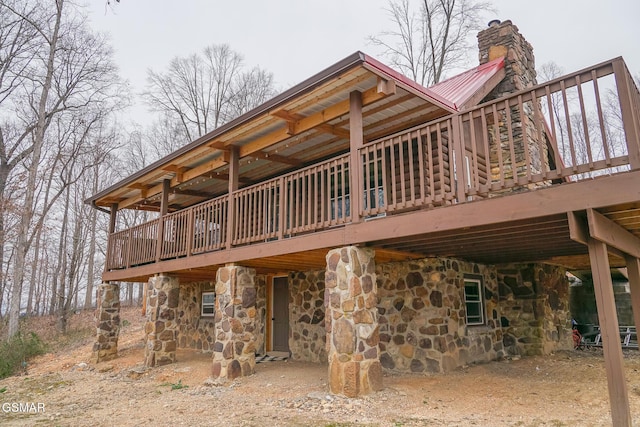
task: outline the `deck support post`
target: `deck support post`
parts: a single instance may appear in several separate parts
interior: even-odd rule
[[[255,269],[233,265],[228,265],[218,269],[216,274],[215,329],[215,341],[213,349],[213,356],[212,377],[227,380],[232,380],[238,377],[252,375],[255,371],[256,331],[256,303],[257,293],[255,285]]]
[[[162,185],[161,201],[159,214],[159,219],[157,231],[156,261],[156,262],[160,262],[162,258],[163,245],[164,235],[164,217],[168,212],[168,206],[170,186],[170,180],[164,178]]]
[[[117,347],[120,325],[120,287],[118,283],[109,282],[98,285],[98,294],[96,314],[97,332],[96,341],[93,347],[93,359],[96,363],[114,359],[117,355]]]
[[[612,421],[614,426],[631,426],[631,420],[627,387],[624,371],[623,358],[619,335],[619,328],[607,250],[607,245],[590,237],[588,241],[588,246],[593,279],[599,322],[601,329],[603,348],[611,409]]]
[[[234,192],[238,190],[239,186],[239,151],[237,147],[229,145],[227,158],[229,166],[228,191],[228,208],[227,215],[226,246],[227,250],[232,248],[236,224],[235,212],[236,210],[235,205]]]
[[[179,299],[179,278],[161,274],[150,278],[147,284],[147,302],[145,332],[145,365],[149,367],[160,366],[175,362],[178,334],[178,326],[177,322]]]
[[[377,291],[374,253],[372,249],[349,246],[329,251],[326,257],[327,263],[325,279],[325,318],[327,334],[326,341],[329,365],[329,388],[331,393],[354,397],[360,396],[382,389],[382,366],[380,362],[378,313],[377,308]]]
[[[108,233],[111,234],[115,232],[116,225],[117,219],[118,204],[116,203],[115,203],[111,205],[110,214],[109,228]]]
[[[633,312],[636,331],[640,331],[640,259],[629,255],[625,257],[631,296],[632,310]]]
[[[358,91],[352,91],[350,95],[349,127],[350,137],[350,153],[349,164],[351,185],[350,186],[350,203],[351,223],[360,223],[361,203],[363,193],[361,179],[361,163],[359,150],[363,145],[364,140],[363,131],[362,104],[362,93]]]

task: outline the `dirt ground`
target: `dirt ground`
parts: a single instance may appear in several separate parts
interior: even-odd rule
[[[545,357],[522,358],[466,367],[445,375],[387,375],[384,379],[384,391],[352,400],[327,393],[327,366],[289,361],[258,363],[255,375],[218,386],[210,380],[211,356],[191,351],[178,351],[178,363],[154,369],[144,369],[141,364],[144,352],[142,322],[138,311],[131,311],[119,341],[119,357],[113,361],[96,364],[90,362],[92,339],[40,357],[29,363],[27,374],[0,380],[0,425],[7,426],[181,426],[499,426],[611,426],[607,388],[602,352],[598,350],[561,352]],[[633,420],[640,420],[640,356],[637,351],[625,352],[625,366]],[[31,413],[14,413],[12,403],[34,403]]]

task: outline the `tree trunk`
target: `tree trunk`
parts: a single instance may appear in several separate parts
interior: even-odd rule
[[[67,258],[66,254],[67,250],[66,240],[67,234],[68,215],[70,199],[70,188],[67,186],[65,198],[64,213],[61,221],[62,225],[60,235],[57,267],[55,276],[59,276],[59,283],[56,298],[56,313],[58,317],[58,332],[65,334],[67,321],[66,314],[66,289],[67,285],[66,276],[68,270]]]
[[[94,269],[96,246],[96,233],[97,213],[97,209],[91,209],[89,224],[89,240],[90,238],[89,247],[88,260],[87,283],[84,305],[84,309],[88,309],[92,308],[92,302],[94,279]],[[92,189],[92,194],[97,194],[99,181],[99,166],[95,166],[94,171]]]
[[[14,266],[14,279],[11,291],[11,301],[9,314],[8,337],[14,336],[18,331],[26,255],[29,248],[28,235],[34,212],[34,202],[38,172],[38,166],[41,159],[46,129],[48,125],[46,110],[54,72],[54,61],[56,54],[62,15],[64,0],[56,0],[56,14],[53,32],[48,41],[48,53],[45,78],[39,100],[37,115],[37,123],[33,138],[33,151],[31,157],[31,166],[27,177],[25,193],[25,208],[19,224],[16,246],[16,256]]]

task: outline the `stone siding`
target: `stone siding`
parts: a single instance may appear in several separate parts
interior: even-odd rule
[[[214,291],[214,282],[195,282],[180,285],[180,299],[177,319],[179,336],[178,344],[180,348],[187,348],[201,350],[207,352],[213,351],[213,345],[215,341],[215,322],[213,316],[201,316],[202,293],[206,291]]]
[[[377,267],[378,283],[381,363],[386,370],[405,372],[445,372],[470,363],[482,362],[498,359],[503,356],[502,337],[497,306],[498,298],[495,268],[449,259],[424,259],[408,262],[383,264]],[[464,274],[471,274],[482,278],[485,291],[485,311],[488,319],[485,326],[466,326],[464,298]]]
[[[501,320],[503,329],[505,350],[512,355],[534,355],[547,354],[555,350],[571,348],[571,341],[569,301],[569,285],[565,270],[559,267],[541,264],[512,264],[498,267]]]
[[[326,340],[324,296],[325,292],[325,270],[320,271],[290,273],[288,278],[290,295],[289,304],[289,322],[290,326],[289,347],[293,360],[318,363],[327,363],[327,355],[325,344]]]
[[[177,321],[179,334],[178,343],[179,348],[187,348],[212,352],[215,340],[215,316],[201,316],[202,292],[215,292],[215,282],[204,282],[193,282],[180,285],[180,298]],[[266,310],[266,277],[262,275],[256,275],[256,289],[257,293],[256,304],[256,351],[260,354],[264,353],[264,345]]]

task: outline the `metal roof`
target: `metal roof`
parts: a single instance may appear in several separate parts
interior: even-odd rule
[[[499,58],[476,67],[429,87],[430,92],[435,94],[442,99],[445,99],[457,110],[463,106],[480,90],[484,88],[491,79],[504,69],[504,58]]]
[[[363,127],[365,141],[372,141],[407,128],[454,113],[459,106],[477,92],[505,65],[497,60],[471,70],[430,88],[425,88],[364,53],[356,52],[245,114],[220,127],[91,197],[85,201],[96,206],[109,206],[115,203],[121,208],[133,207],[155,210],[159,207],[159,189],[164,179],[171,179],[173,209],[179,209],[227,192],[226,175],[228,167],[222,154],[232,146],[239,147],[241,187],[279,175],[348,150],[349,110],[326,118],[324,113],[348,102],[351,91],[380,95],[380,82],[392,82],[394,88],[388,95],[378,96],[369,104],[363,106]],[[321,116],[321,122],[289,135],[291,120],[303,120]],[[177,178],[183,171],[186,178]]]

